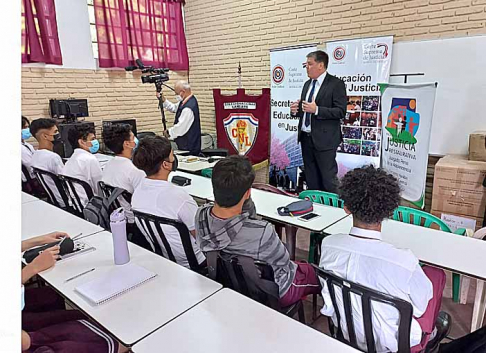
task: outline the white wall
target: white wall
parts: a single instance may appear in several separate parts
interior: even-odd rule
[[[87,0],[55,0],[57,25],[60,44],[62,55],[63,65],[47,65],[38,63],[32,64],[23,64],[23,66],[28,67],[62,68],[71,69],[97,69],[97,62],[94,57],[92,49]]]

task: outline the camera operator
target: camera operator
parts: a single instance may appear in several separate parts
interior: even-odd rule
[[[184,81],[179,81],[175,83],[174,89],[178,103],[175,104],[166,99],[162,93],[157,93],[157,97],[163,102],[163,108],[175,114],[174,126],[163,132],[165,136],[175,141],[180,150],[190,151],[190,155],[198,156],[201,151],[201,132],[199,110],[198,101],[192,93],[190,85]]]

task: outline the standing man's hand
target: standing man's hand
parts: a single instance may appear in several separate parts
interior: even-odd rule
[[[317,110],[317,106],[314,99],[313,98],[312,102],[303,102],[303,106],[302,107],[304,112],[306,113],[310,113],[315,114]]]
[[[162,94],[164,93],[158,92],[156,94],[157,98],[161,100],[163,102],[165,102],[166,99],[164,95]]]
[[[290,107],[291,113],[292,115],[296,115],[298,111],[299,107],[300,99],[292,103]]]
[[[163,132],[163,136],[167,138],[170,138],[170,136],[168,132],[168,130],[164,130]]]

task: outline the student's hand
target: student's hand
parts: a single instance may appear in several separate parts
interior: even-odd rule
[[[302,107],[304,112],[309,113],[313,113],[313,115],[316,111],[317,106],[313,98],[312,102],[303,102],[303,106]]]
[[[54,246],[43,251],[32,261],[30,265],[32,265],[35,273],[38,273],[48,269],[55,265],[56,261],[59,257],[60,247],[58,246]]]
[[[292,115],[296,115],[298,111],[299,107],[300,99],[292,103],[290,108],[291,112]]]
[[[58,231],[50,233],[37,237],[43,242],[40,244],[46,244],[58,241],[65,237],[69,238],[69,236],[67,233],[63,232],[56,232]]]

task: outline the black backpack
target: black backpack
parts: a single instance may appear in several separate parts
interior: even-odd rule
[[[83,210],[84,218],[88,221],[92,223],[100,226],[106,230],[110,231],[110,215],[114,208],[113,204],[114,204],[118,197],[122,195],[125,190],[121,188],[114,188],[113,192],[111,193],[110,197],[93,196]]]

